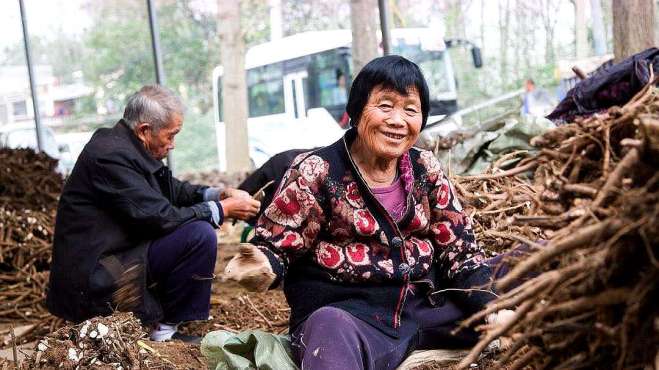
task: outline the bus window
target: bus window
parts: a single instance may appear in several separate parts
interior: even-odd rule
[[[349,54],[343,48],[339,48],[319,53],[314,55],[311,68],[313,79],[313,91],[310,95],[313,99],[314,107],[324,107],[338,122],[344,114],[347,100],[349,83],[350,83]]]
[[[347,101],[346,78],[343,72],[339,69],[326,69],[319,72],[318,77],[318,83],[320,91],[320,106],[331,106],[345,104]]]
[[[266,115],[284,113],[285,109],[284,102],[284,90],[282,76],[282,70],[280,62],[252,69],[247,72],[248,97],[249,117],[256,117]]]
[[[430,95],[435,98],[444,93],[450,92],[451,88],[449,82],[449,78],[447,74],[447,69],[444,57],[444,53],[433,53],[432,58],[424,58],[424,60],[417,62],[427,81],[429,89]]]

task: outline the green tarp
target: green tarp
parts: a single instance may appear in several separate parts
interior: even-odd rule
[[[209,369],[216,370],[239,370],[248,369],[271,370],[297,370],[298,368],[293,361],[290,350],[290,340],[288,336],[276,335],[257,330],[246,331],[235,334],[221,330],[208,333],[203,339],[201,345],[201,351],[208,361]]]

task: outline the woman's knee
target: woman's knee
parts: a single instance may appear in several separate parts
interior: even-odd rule
[[[342,326],[351,325],[353,324],[354,317],[350,314],[344,310],[336,307],[326,306],[327,307],[322,307],[311,314],[307,320],[308,323],[319,324],[333,324]]]
[[[361,359],[359,333],[354,322],[355,318],[344,310],[332,307],[322,307],[311,314],[304,323],[301,331],[296,332],[293,336],[293,353],[298,364],[303,368],[361,368],[362,358]],[[340,364],[344,365],[349,362],[351,366],[334,366]]]
[[[303,331],[304,335],[308,339],[315,336],[315,339],[323,341],[327,339],[337,342],[354,342],[358,341],[358,331],[355,322],[356,318],[347,312],[341,309],[333,307],[322,307],[311,314],[305,322]]]

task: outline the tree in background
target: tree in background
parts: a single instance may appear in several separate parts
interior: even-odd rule
[[[655,31],[655,5],[654,0],[612,0],[613,25],[614,45],[614,53],[616,61],[620,61],[625,58],[655,45],[654,35]]]
[[[222,95],[223,119],[225,126],[225,142],[226,148],[217,148],[226,151],[227,167],[227,172],[236,172],[249,170],[250,166],[247,132],[247,92],[245,68],[245,44],[240,22],[240,4],[234,0],[218,0],[219,35],[221,52],[221,61],[224,69],[222,79]]]
[[[379,30],[377,20],[378,15],[377,4],[376,0],[350,0],[350,13],[352,36],[352,54],[353,76],[356,76],[363,66],[373,59],[379,56],[377,33]]]
[[[85,53],[83,69],[86,80],[94,86],[98,97],[107,102],[110,107],[121,106],[127,95],[136,90],[142,85],[154,81],[154,68],[150,45],[150,40],[145,2],[139,1],[116,1],[110,2],[95,0],[90,2],[90,12],[95,21],[93,26],[83,39]],[[215,65],[219,64],[218,41],[214,35],[217,24],[211,15],[200,12],[190,7],[189,2],[184,0],[161,1],[157,9],[160,29],[163,63],[167,76],[168,86],[179,93],[192,109],[202,112],[207,111],[212,105],[211,95],[206,92],[211,90],[210,74]]]
[[[322,1],[312,0],[282,0],[282,13],[283,35],[286,36],[307,31],[329,30],[336,29],[349,29],[351,25],[350,21],[351,7],[348,0],[326,0]]]

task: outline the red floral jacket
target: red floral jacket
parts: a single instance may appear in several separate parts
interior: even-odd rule
[[[257,223],[254,243],[267,255],[277,277],[273,287],[284,281],[284,290],[291,309],[291,328],[295,326],[316,310],[324,306],[332,306],[344,309],[389,334],[396,336],[407,291],[415,286],[426,286],[429,293],[438,288],[458,287],[463,288],[487,283],[490,275],[489,267],[483,263],[484,254],[475,241],[471,225],[438,161],[431,152],[413,148],[399,159],[399,171],[407,194],[405,215],[396,223],[366,185],[351,157],[348,149],[356,134],[353,128],[342,139],[327,147],[299,155],[286,173],[274,198]],[[490,300],[489,294],[458,297],[472,312]]]

